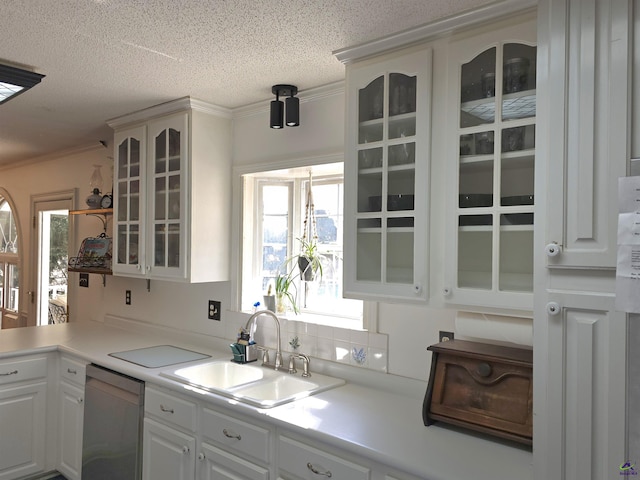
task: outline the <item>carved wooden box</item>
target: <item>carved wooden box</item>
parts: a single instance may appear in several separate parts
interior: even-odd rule
[[[423,407],[423,423],[428,426],[436,421],[440,421],[532,445],[532,395],[533,389],[532,366],[533,350],[492,345],[460,340],[453,340],[432,345],[427,349],[433,352],[430,376]]]

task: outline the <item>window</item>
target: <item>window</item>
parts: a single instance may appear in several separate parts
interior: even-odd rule
[[[0,196],[0,327],[4,321],[11,319],[15,321],[18,317],[19,301],[18,234],[16,223],[10,206],[8,202],[4,197]]]
[[[297,316],[290,305],[286,314],[287,318],[348,328],[362,328],[362,301],[342,298],[343,263],[342,258],[343,216],[343,184],[342,163],[304,168],[254,173],[243,176],[243,253],[242,310],[250,310],[256,301],[263,303],[263,296],[271,289],[274,294],[277,275],[289,275],[293,280],[293,286],[290,290],[298,311]],[[302,281],[296,258],[301,249],[301,240],[304,234],[306,202],[310,184],[312,185],[314,222],[308,218],[306,225],[313,227],[312,231],[317,239],[317,251],[320,255],[322,270],[321,278],[310,281]]]

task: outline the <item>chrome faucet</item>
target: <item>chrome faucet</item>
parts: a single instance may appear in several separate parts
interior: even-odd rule
[[[266,366],[273,367],[275,371],[282,367],[283,363],[281,349],[281,344],[280,323],[278,318],[275,313],[269,310],[261,310],[256,312],[249,318],[245,327],[245,331],[250,331],[250,326],[252,322],[257,322],[257,318],[262,315],[267,315],[272,317],[275,322],[276,326],[277,336],[277,344],[276,348],[275,361],[272,366],[268,361],[268,355],[265,351],[265,355],[263,357],[263,365]],[[267,350],[263,348],[265,347],[260,347],[261,350]]]

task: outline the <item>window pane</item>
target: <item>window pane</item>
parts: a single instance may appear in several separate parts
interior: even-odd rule
[[[15,265],[9,265],[9,277],[8,279],[10,283],[9,286],[10,289],[8,299],[7,297],[8,304],[6,308],[9,310],[16,312],[18,311],[19,299],[19,268]]]
[[[287,257],[287,248],[289,209],[289,185],[263,185],[262,190],[262,270],[262,289],[267,290],[269,283],[274,283],[276,277]]]
[[[16,226],[9,203],[0,196],[0,253],[18,253],[18,238]]]
[[[343,187],[342,164],[318,166],[319,173],[313,172],[313,221],[308,220],[307,225],[312,231],[304,235],[307,192],[309,187],[309,168],[265,172],[247,176],[243,201],[245,216],[242,262],[243,277],[242,294],[242,308],[247,311],[258,301],[263,302],[263,297],[271,285],[271,293],[275,294],[276,279],[279,274],[290,274],[293,286],[289,289],[301,314],[293,316],[292,308],[285,314],[300,321],[327,322],[362,321],[362,301],[342,299],[343,255]],[[316,276],[313,280],[303,281],[298,262],[303,234],[307,241],[316,239],[317,253],[321,254],[322,278]],[[336,318],[328,321],[328,316]]]

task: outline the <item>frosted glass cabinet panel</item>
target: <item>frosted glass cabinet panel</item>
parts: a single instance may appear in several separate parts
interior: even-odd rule
[[[487,306],[523,310],[532,310],[533,275],[534,190],[536,98],[536,66],[535,23],[529,21],[520,25],[462,40],[451,44],[450,85],[458,85],[457,90],[452,86],[450,98],[453,111],[459,112],[453,126],[452,147],[451,176],[458,188],[448,210],[451,224],[447,255],[447,269],[444,295],[448,302],[457,304]]]
[[[429,133],[430,68],[431,50],[424,50],[404,55],[384,57],[379,62],[361,67],[356,64],[348,68],[348,151],[345,167],[345,205],[347,213],[345,223],[345,294],[355,298],[401,298],[426,302],[427,221]]]
[[[113,271],[127,271],[131,273],[137,272],[144,233],[143,229],[142,206],[144,202],[144,193],[142,189],[146,150],[146,128],[142,126],[121,132],[115,137],[116,151],[114,189],[114,196],[116,205],[114,222],[115,236]]]

